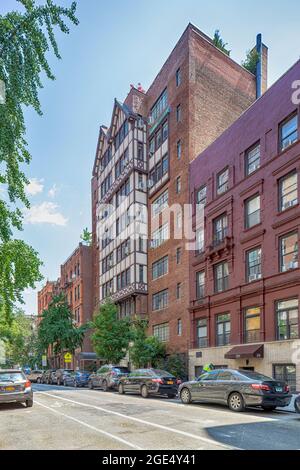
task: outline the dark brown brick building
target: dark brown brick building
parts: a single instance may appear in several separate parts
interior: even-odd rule
[[[189,360],[191,377],[197,375],[206,362],[238,368],[247,368],[288,380],[293,390],[300,390],[299,339],[299,307],[300,277],[298,248],[300,223],[299,198],[300,149],[299,136],[299,106],[292,101],[292,84],[300,77],[300,62],[298,62],[282,77],[210,146],[190,164],[190,195],[193,206],[193,227],[196,232],[198,243],[195,250],[190,252],[190,316],[191,328]]]
[[[144,104],[149,123],[148,136],[149,169],[148,196],[150,240],[148,254],[148,310],[150,325],[150,333],[167,342],[169,351],[186,354],[189,346],[190,330],[190,319],[188,310],[190,296],[189,253],[185,248],[185,238],[180,236],[174,240],[174,231],[181,232],[182,217],[175,212],[169,220],[169,207],[178,204],[178,212],[189,202],[189,163],[202,151],[207,147],[253,103],[256,97],[256,82],[255,77],[214,46],[212,40],[190,23],[147,92]]]

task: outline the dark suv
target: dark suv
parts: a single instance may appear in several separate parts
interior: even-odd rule
[[[121,378],[128,375],[130,371],[127,367],[123,367],[110,365],[104,365],[95,373],[94,373],[89,377],[88,386],[91,389],[96,388],[100,388],[106,391],[110,389],[117,389],[119,382]]]

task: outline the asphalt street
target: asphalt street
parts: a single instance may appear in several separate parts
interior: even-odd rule
[[[27,408],[20,404],[0,405],[0,449],[70,449],[127,450],[140,449],[149,450],[240,449],[300,449],[300,415],[278,411],[267,413],[258,409],[249,409],[242,413],[234,413],[221,406],[201,404],[183,405],[178,401],[161,398],[144,398],[133,395],[119,395],[113,392],[83,389],[76,389],[43,385],[34,385],[34,408]]]

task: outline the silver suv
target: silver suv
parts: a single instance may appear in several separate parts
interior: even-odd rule
[[[27,407],[33,407],[33,393],[30,381],[26,377],[23,371],[10,369],[6,370],[0,370],[0,403],[11,403],[16,402],[21,403],[25,403]]]
[[[100,388],[106,391],[110,389],[117,389],[119,382],[121,378],[128,375],[130,371],[127,367],[123,367],[110,365],[104,365],[95,373],[92,374],[89,378],[88,385],[90,389],[96,388]]]

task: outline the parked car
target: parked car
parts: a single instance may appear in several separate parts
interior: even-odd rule
[[[74,370],[72,369],[57,369],[53,375],[52,373],[52,384],[63,385],[64,383],[65,378],[70,374],[74,372]]]
[[[29,380],[33,383],[41,383],[41,380],[43,375],[43,371],[41,370],[32,370],[27,376],[28,380]]]
[[[88,385],[90,389],[97,388],[101,388],[105,391],[112,389],[117,389],[120,380],[123,376],[127,376],[130,372],[127,367],[122,367],[110,365],[104,365],[95,373],[91,374],[89,378]]]
[[[69,374],[66,374],[64,377],[63,385],[66,386],[83,387],[88,385],[89,377],[90,379],[91,372],[83,371],[76,371]]]
[[[220,369],[202,374],[197,380],[186,382],[180,385],[179,390],[179,395],[183,404],[188,404],[194,401],[213,403],[218,403],[228,405],[231,410],[237,412],[241,412],[248,406],[258,406],[267,411],[271,411],[276,409],[276,407],[286,407],[291,403],[292,396],[289,392],[289,388],[285,383],[263,375],[254,371],[237,370],[229,369]]]
[[[51,383],[52,385],[53,374],[55,373],[56,369],[49,369],[45,371],[44,372],[41,378],[41,383],[50,385]]]
[[[300,413],[300,394],[297,398],[296,396],[295,403],[295,409],[297,413]]]
[[[22,370],[0,370],[0,403],[7,403],[16,402],[25,403],[27,407],[33,407],[33,393],[30,381],[26,377]]]
[[[166,395],[170,398],[174,398],[177,394],[180,381],[174,376],[166,371],[155,369],[139,369],[132,372],[127,377],[122,377],[119,381],[118,390],[121,395],[127,392],[137,393],[142,395],[142,397],[146,398],[150,395]]]

